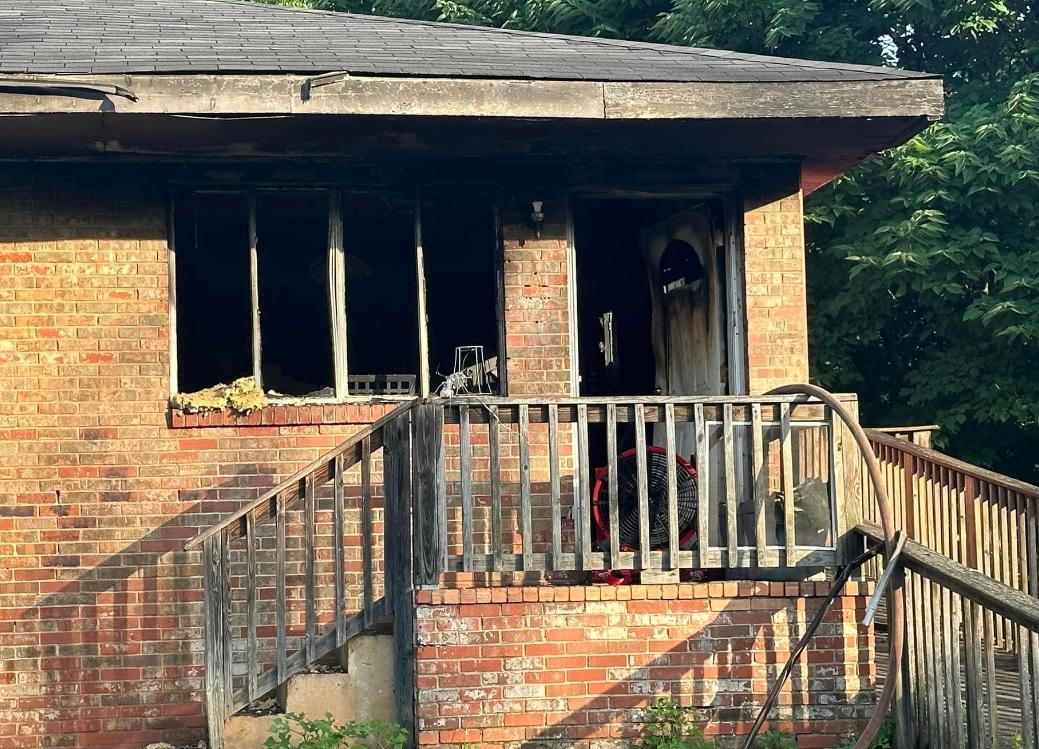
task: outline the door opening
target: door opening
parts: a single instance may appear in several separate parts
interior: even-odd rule
[[[581,396],[664,395],[720,395],[730,393],[728,335],[730,324],[724,203],[720,200],[681,201],[669,199],[586,199],[574,203],[574,240],[576,253],[580,392]]]

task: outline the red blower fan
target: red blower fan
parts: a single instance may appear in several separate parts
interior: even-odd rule
[[[618,477],[618,524],[619,544],[623,551],[639,551],[640,535],[636,450],[630,449],[620,455],[617,462]],[[667,456],[664,448],[653,446],[647,449],[649,539],[650,551],[668,548],[669,534],[667,486]],[[677,516],[680,548],[687,549],[695,545],[697,538],[698,489],[696,472],[692,464],[677,456]],[[609,468],[596,468],[592,499],[592,513],[600,543],[604,547],[610,538]],[[611,570],[604,577],[602,581],[617,585],[631,583],[631,572]]]

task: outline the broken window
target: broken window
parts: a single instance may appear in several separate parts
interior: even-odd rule
[[[421,226],[426,284],[430,366],[433,387],[438,388],[448,375],[459,369],[468,372],[464,388],[474,392],[497,392],[498,349],[497,290],[498,246],[494,206],[488,198],[469,197],[460,199],[423,201]]]
[[[176,246],[177,298],[185,301],[177,307],[177,351],[179,375],[179,389],[183,392],[193,392],[219,382],[227,382],[252,374],[249,248],[249,213],[247,196],[239,194],[199,193],[176,202],[174,213],[174,234]]]
[[[493,392],[501,329],[497,312],[500,297],[499,254],[493,204],[490,199],[424,200],[421,213],[414,199],[385,195],[342,193],[325,189],[258,189],[246,191],[194,191],[175,195],[172,206],[177,350],[176,391],[190,392],[251,374],[270,397],[323,397],[413,395],[438,389],[460,362],[482,392]]]
[[[263,388],[280,394],[298,396],[334,396],[335,375],[333,369],[331,322],[329,311],[328,232],[329,197],[326,191],[273,191],[258,193],[256,197],[256,220],[261,346],[261,372]]]

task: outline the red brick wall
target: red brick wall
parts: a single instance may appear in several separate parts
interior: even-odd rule
[[[179,551],[186,540],[350,435],[378,414],[369,407],[278,408],[237,421],[217,418],[173,419],[167,410],[169,347],[165,207],[166,187],[153,171],[94,167],[28,167],[0,176],[0,749],[103,746],[136,749],[150,741],[193,742],[202,734],[201,582],[197,555]],[[570,393],[564,202],[545,197],[547,218],[541,238],[534,237],[520,199],[505,215],[505,312],[511,395]],[[534,480],[544,481],[543,434],[531,435]],[[563,439],[564,460],[569,461],[569,439]]]
[[[424,745],[517,747],[530,744],[590,747],[620,746],[641,731],[646,709],[657,697],[672,696],[691,709],[707,735],[727,744],[746,733],[774,678],[826,591],[823,583],[713,583],[616,587],[544,587],[420,591],[417,656],[420,742]],[[800,747],[831,747],[860,729],[871,713],[874,643],[871,633],[856,624],[865,605],[864,590],[854,583],[834,605],[779,700],[779,718],[768,725],[796,735]]]
[[[748,206],[744,218],[744,234],[749,382],[751,394],[759,394],[779,385],[808,381],[808,348],[802,195],[796,186],[762,202],[756,201]]]
[[[518,198],[510,200],[503,212],[503,236],[505,267],[505,320],[508,363],[508,388],[510,396],[571,395],[567,255],[566,203],[561,196],[534,196],[544,200],[545,221],[538,238],[529,218],[531,201]]]
[[[201,580],[197,554],[179,552],[184,541],[336,444],[376,415],[371,408],[275,409],[249,420],[261,425],[182,429],[168,427],[169,345],[164,186],[129,173],[108,174],[99,166],[85,172],[8,172],[0,183],[0,747],[140,747],[152,741],[195,742],[202,736]]]

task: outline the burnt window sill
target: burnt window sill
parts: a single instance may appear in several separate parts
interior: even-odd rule
[[[168,421],[169,427],[174,429],[228,427],[240,428],[282,426],[339,425],[363,425],[372,423],[413,397],[367,399],[354,402],[287,404],[272,403],[248,413],[239,413],[230,409],[212,410],[190,413],[170,407]]]

